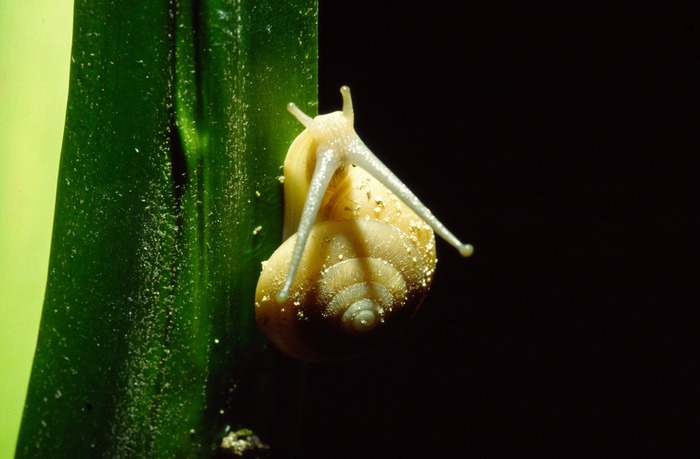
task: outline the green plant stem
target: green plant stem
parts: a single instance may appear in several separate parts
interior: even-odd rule
[[[101,453],[109,457],[207,457],[215,453],[228,428],[250,427],[278,451],[290,450],[293,440],[289,427],[298,412],[300,366],[279,359],[267,347],[254,322],[253,294],[261,263],[280,241],[281,219],[280,167],[288,145],[300,129],[284,109],[289,100],[311,104],[304,109],[314,114],[316,94],[316,1],[180,2],[136,2],[127,6],[113,0],[76,1],[69,101],[59,177],[48,283],[38,343],[17,452],[18,457],[87,457]]]

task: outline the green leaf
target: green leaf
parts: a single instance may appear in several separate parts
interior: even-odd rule
[[[207,457],[213,454],[229,429],[250,428],[277,451],[291,449],[303,369],[270,353],[254,322],[253,295],[262,260],[278,245],[281,233],[281,165],[289,143],[301,129],[285,109],[291,100],[315,114],[317,84],[316,1],[176,2],[80,1],[76,2],[68,110],[59,175],[49,275],[40,333],[17,451],[17,457],[87,457],[100,454],[110,457]]]

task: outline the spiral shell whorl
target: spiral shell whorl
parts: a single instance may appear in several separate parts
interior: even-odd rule
[[[349,332],[358,332],[360,333],[368,331],[376,327],[380,321],[381,314],[383,313],[383,307],[374,300],[369,298],[364,297],[356,301],[349,307],[345,311],[342,316],[342,323],[345,329]]]
[[[396,334],[414,314],[428,290],[435,264],[434,252],[427,259],[416,247],[411,237],[398,229],[373,220],[324,221],[315,225],[307,246],[309,256],[304,258],[297,274],[297,280],[288,301],[283,304],[276,303],[274,294],[282,284],[289,262],[285,252],[294,242],[294,236],[286,241],[265,264],[256,295],[256,316],[261,327],[272,341],[288,355],[314,361],[330,361],[351,358],[376,348]],[[428,229],[422,237],[432,238],[432,232]]]

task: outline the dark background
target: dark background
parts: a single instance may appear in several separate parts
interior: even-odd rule
[[[438,242],[439,265],[432,290],[417,318],[399,339],[372,355],[343,365],[310,365],[301,453],[302,457],[675,457],[700,455],[700,424],[697,345],[699,306],[695,221],[697,210],[697,170],[689,161],[697,155],[700,118],[700,21],[696,9],[656,10],[634,1],[628,9],[605,7],[446,6],[439,2],[410,7],[408,2],[320,2],[320,113],[341,108],[340,85],[348,83],[354,94],[356,130],[371,149],[394,170],[454,233],[477,247],[473,258],[463,259],[443,241]]]

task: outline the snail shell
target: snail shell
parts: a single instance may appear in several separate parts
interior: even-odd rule
[[[473,250],[470,245],[459,242],[401,182],[367,148],[354,131],[352,104],[349,89],[345,86],[340,89],[344,100],[343,111],[310,118],[291,103],[289,109],[306,127],[291,146],[284,164],[285,222],[285,241],[264,264],[256,291],[256,318],[260,328],[277,348],[290,357],[319,362],[339,361],[355,357],[375,349],[396,335],[415,314],[428,291],[436,265],[435,243],[433,229],[468,257]]]

